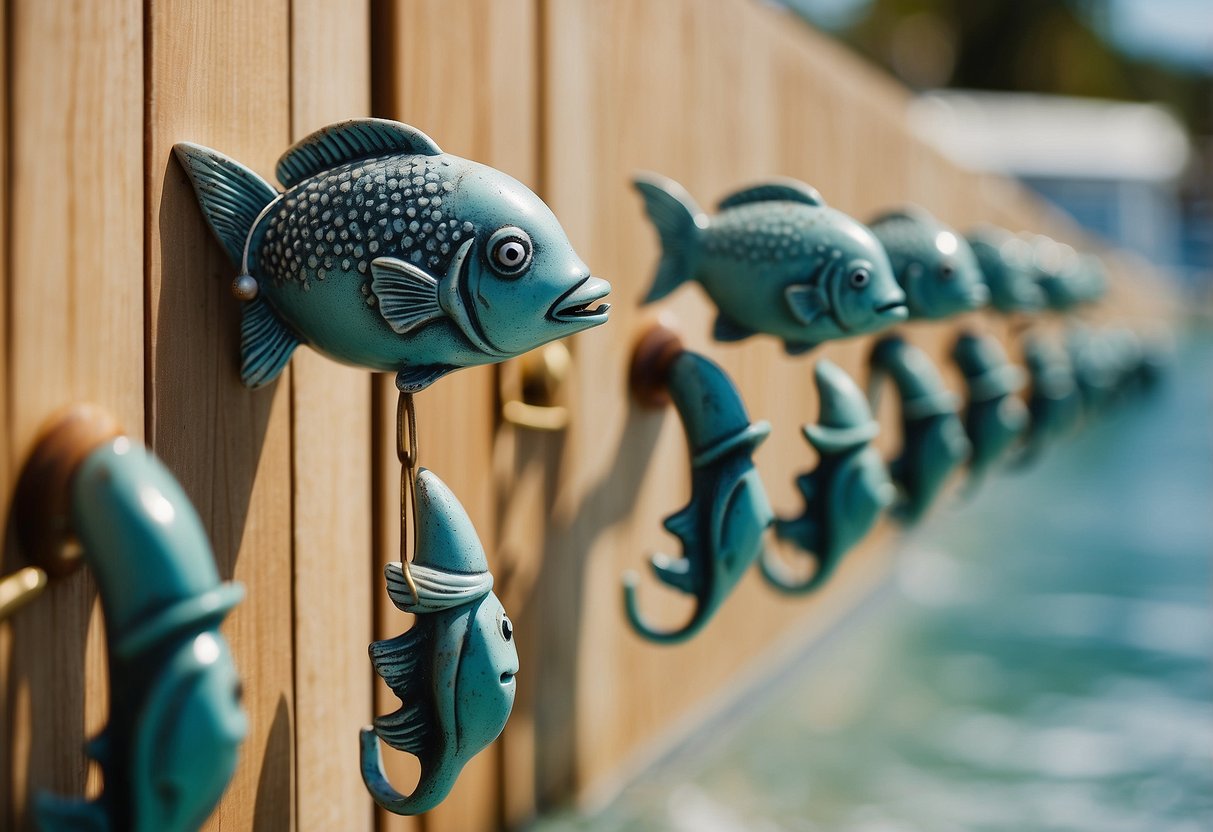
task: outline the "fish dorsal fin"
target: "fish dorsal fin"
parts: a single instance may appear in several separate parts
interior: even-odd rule
[[[289,188],[309,177],[340,164],[388,154],[440,155],[442,151],[431,138],[415,128],[398,122],[381,119],[355,119],[327,126],[316,131],[298,142],[285,152],[276,165],[276,175],[283,186]]]
[[[819,207],[825,206],[824,200],[816,189],[804,183],[791,179],[780,179],[748,187],[731,194],[719,202],[717,209],[721,211],[738,206],[757,202],[778,201],[794,202]]]
[[[398,258],[380,257],[371,262],[372,281],[371,289],[377,299],[380,314],[397,334],[406,334],[430,322],[446,316],[439,302],[439,282],[436,278],[414,265]]]
[[[667,531],[678,538],[685,544],[692,545],[692,541],[696,534],[695,530],[697,515],[694,505],[688,505],[686,508],[666,518],[663,524]]]

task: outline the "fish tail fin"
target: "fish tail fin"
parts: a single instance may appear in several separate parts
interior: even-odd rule
[[[221,243],[233,263],[239,267],[242,262],[245,243],[263,209],[279,195],[275,188],[247,167],[211,149],[196,144],[182,142],[174,146],[175,154],[188,175],[207,223]]]
[[[658,231],[662,250],[655,280],[643,302],[649,303],[663,298],[693,276],[699,240],[703,230],[707,227],[707,218],[687,191],[672,180],[645,173],[634,178],[634,185],[644,200],[646,212]]]
[[[278,377],[300,341],[277,316],[263,298],[257,297],[243,305],[241,328],[241,348],[242,362],[240,374],[242,382],[250,388],[257,388],[269,383]]]

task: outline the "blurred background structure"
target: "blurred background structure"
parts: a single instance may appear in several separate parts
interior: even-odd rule
[[[1213,282],[1213,2],[1199,0],[773,0],[849,44],[921,95],[912,106],[912,122],[919,134],[962,165],[1015,175],[1099,236],[1136,251],[1182,282],[1191,295],[1207,299]]]

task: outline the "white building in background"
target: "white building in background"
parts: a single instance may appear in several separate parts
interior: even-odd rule
[[[939,91],[922,95],[911,104],[910,122],[916,133],[959,164],[1017,177],[1068,212],[1089,229],[1138,252],[1160,266],[1183,271],[1190,267],[1184,253],[1184,220],[1178,185],[1191,157],[1190,143],[1182,125],[1165,109],[1156,105],[1031,94],[958,91]]]

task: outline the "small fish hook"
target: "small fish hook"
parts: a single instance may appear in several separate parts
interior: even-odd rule
[[[396,436],[397,440],[397,454],[401,467],[400,496],[400,559],[403,576],[416,604],[420,601],[417,587],[411,571],[408,554],[409,522],[410,514],[412,522],[412,550],[415,557],[418,547],[418,531],[419,525],[416,492],[417,472],[419,448],[413,393],[401,392],[398,399]]]

